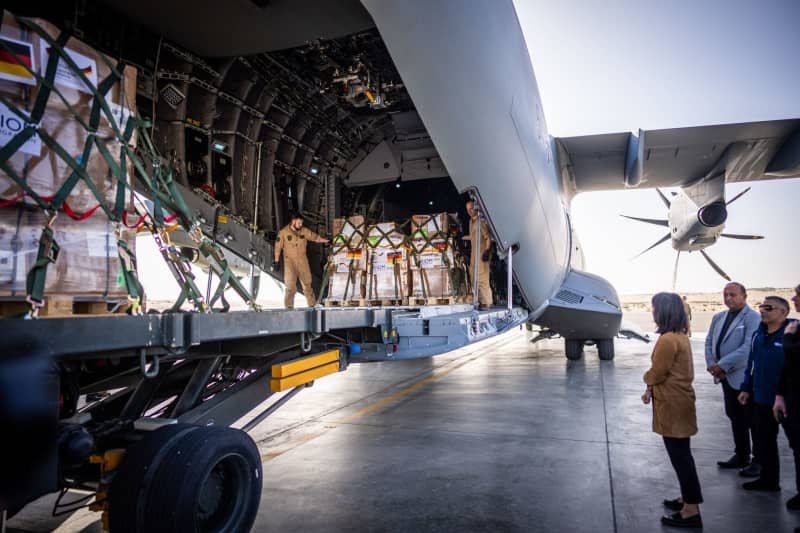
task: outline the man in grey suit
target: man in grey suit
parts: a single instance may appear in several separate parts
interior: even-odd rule
[[[723,292],[724,302],[728,309],[713,316],[705,342],[705,357],[708,371],[714,376],[715,381],[722,384],[724,397],[725,413],[730,420],[735,446],[735,453],[730,459],[717,462],[720,468],[741,468],[740,474],[749,477],[758,477],[760,468],[755,459],[750,465],[751,443],[751,430],[748,423],[744,408],[737,399],[747,366],[751,340],[761,321],[759,313],[747,306],[747,294],[744,286],[736,281],[725,285]]]

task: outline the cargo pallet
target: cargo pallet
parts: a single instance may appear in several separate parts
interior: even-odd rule
[[[449,305],[454,305],[460,303],[466,303],[464,297],[450,296],[444,297],[411,297],[409,300],[409,305],[420,306]]]
[[[383,307],[414,306],[407,298],[387,299],[374,299],[361,298],[357,299],[336,300],[326,299],[324,305],[329,308],[341,307],[345,308],[350,307]]]
[[[364,307],[367,305],[365,299],[344,299],[340,300],[334,299],[325,299],[324,302],[324,306],[329,308],[344,307]]]
[[[76,315],[89,316],[113,316],[118,313],[120,317],[129,307],[127,300],[122,301],[116,300],[96,300],[79,297],[66,296],[62,297],[48,297],[38,312],[39,317],[63,317]],[[31,308],[30,304],[24,300],[16,299],[7,300],[3,298],[0,302],[0,318],[20,316],[27,314]]]

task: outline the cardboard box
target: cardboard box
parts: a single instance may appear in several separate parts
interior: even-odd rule
[[[456,223],[453,219],[454,215],[450,215],[447,213],[440,213],[431,215],[413,215],[411,221],[411,231],[412,239],[432,239],[436,238],[443,239],[449,235],[449,228],[451,223]]]
[[[117,251],[117,241],[113,225],[99,208],[86,220],[76,222],[61,212],[53,225],[60,253],[56,262],[48,267],[45,285],[45,298],[49,300],[64,299],[67,303],[77,299],[113,300],[127,297]],[[43,77],[50,57],[57,53],[36,33],[23,27],[15,17],[6,11],[2,13],[0,36],[5,54],[0,62],[0,92],[17,110],[29,113],[40,92],[37,78],[18,64],[19,60]],[[89,124],[94,94],[63,59],[59,60],[54,83],[61,96],[54,91],[50,93],[44,114],[36,127],[46,133],[79,164],[90,135],[80,121]],[[14,206],[0,209],[0,297],[20,300],[26,296],[25,277],[36,260],[45,215],[36,208]],[[24,143],[7,162],[14,173],[25,178],[26,183],[40,196],[53,196],[73,173],[71,166],[36,135]],[[118,165],[122,147],[110,124],[113,119],[124,132],[125,122],[135,111],[136,85],[136,69],[127,65],[123,71],[122,81],[115,83],[105,97],[113,115],[112,120],[102,111],[95,136],[104,144]],[[111,66],[117,64],[77,39],[71,37],[64,48],[92,85],[96,86],[111,74]],[[97,147],[93,146],[86,164],[86,171],[108,208],[112,210],[116,198],[118,181]],[[21,117],[4,104],[0,104],[0,146],[4,146],[26,125]],[[84,181],[80,179],[65,201],[75,211],[80,213],[97,205],[98,200]],[[5,172],[0,172],[0,199],[18,198],[23,191]],[[40,19],[35,21],[49,35],[55,38],[61,33],[54,25]],[[131,251],[135,251],[135,232],[127,229],[124,236]],[[132,165],[127,163],[128,183],[133,181]],[[127,189],[126,205],[131,206],[132,193]],[[34,204],[33,199],[25,198],[25,203]]]
[[[334,218],[333,227],[333,234],[332,245],[334,254],[346,249],[353,249],[361,247],[366,233],[366,229],[363,216],[358,215],[344,218]]]
[[[443,298],[457,295],[455,291],[451,295],[451,282],[448,268],[431,268],[433,269],[415,270],[411,272],[412,285],[411,286],[411,296],[419,298],[425,297],[434,298]],[[422,290],[424,285],[425,291]]]
[[[60,296],[77,296],[111,300],[127,298],[127,293],[117,252],[117,241],[113,225],[107,219],[94,216],[79,222],[60,215],[53,224],[55,241],[61,248],[56,262],[48,266],[45,287],[45,299]],[[0,297],[10,297],[24,299],[26,295],[26,275],[37,259],[39,242],[45,217],[41,211],[18,207],[0,209]],[[135,230],[126,229],[123,235],[131,251],[135,253]]]
[[[408,297],[408,261],[407,250],[403,247],[399,248],[379,247],[370,250],[366,284],[367,293],[365,298],[372,299],[396,299]]]
[[[366,270],[367,264],[367,252],[363,244],[359,247],[350,249],[344,249],[331,255],[330,261],[333,266],[334,273],[346,273],[352,270],[356,270],[361,271]]]
[[[455,255],[452,247],[444,240],[434,241],[430,244],[425,241],[419,240],[415,240],[411,242],[411,247],[409,265],[412,270],[420,268],[424,269],[441,268],[451,268],[455,267]]]
[[[35,72],[44,75],[48,59],[53,52],[46,41],[33,32],[23,29],[15,17],[6,11],[3,15],[0,38],[5,46],[0,49],[5,52],[4,61],[0,61],[0,92],[18,110],[29,112],[39,93],[40,89],[35,78],[17,63],[7,52],[6,47],[16,52],[16,58],[25,63]],[[25,176],[26,183],[40,196],[54,195],[72,173],[72,168],[44,143],[38,135],[28,140],[7,162],[16,175]],[[79,162],[89,135],[85,128],[75,117],[61,98],[53,91],[49,96],[45,112],[38,127],[49,135],[75,160]],[[94,97],[81,79],[73,73],[65,61],[60,59],[54,84],[83,121],[88,124]],[[124,130],[124,121],[135,112],[136,82],[136,69],[129,66],[123,70],[123,81],[116,83],[106,95],[106,100],[121,130]],[[77,39],[71,37],[64,48],[94,86],[112,73],[103,55]],[[109,166],[95,145],[87,162],[86,171],[108,206],[113,206],[116,192],[117,179],[110,172]],[[0,146],[7,144],[25,125],[23,119],[0,102]],[[98,202],[85,182],[81,180],[72,190],[66,201],[73,210],[80,212],[95,206]],[[101,112],[101,117],[96,136],[108,149],[118,164],[121,147],[105,114]],[[4,172],[0,172],[0,198],[16,198],[23,190]],[[53,38],[60,33],[56,27],[43,20],[34,19]],[[132,165],[128,164],[128,175],[132,177]]]
[[[396,248],[402,246],[406,240],[406,236],[398,228],[395,222],[384,222],[368,226],[367,243],[372,248],[383,247]]]
[[[329,285],[327,298],[331,300],[342,300],[359,299],[364,297],[364,286],[365,272],[355,270],[349,273],[334,272],[329,279]]]

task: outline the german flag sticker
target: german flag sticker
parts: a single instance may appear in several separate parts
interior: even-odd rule
[[[36,77],[31,72],[36,72],[35,65],[35,61],[32,44],[4,37],[0,37],[0,79],[31,85],[37,85]]]
[[[58,57],[58,64],[55,77],[55,83],[61,85],[68,86],[83,92],[91,94],[92,90],[83,80],[81,73],[93,88],[97,86],[97,67],[95,59],[68,48],[64,48],[64,52],[71,60],[77,68],[76,70],[62,57]],[[48,46],[43,44],[41,48],[41,60],[44,71],[50,59],[51,54],[56,53]]]

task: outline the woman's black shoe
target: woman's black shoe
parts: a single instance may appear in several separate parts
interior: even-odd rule
[[[791,498],[786,502],[786,506],[788,510],[792,511],[796,511],[800,510],[800,494],[797,494]]]
[[[683,503],[680,497],[675,499],[669,500],[667,499],[663,500],[663,506],[670,510],[675,511],[680,511],[683,507]]]
[[[670,515],[662,516],[661,523],[668,526],[679,528],[693,528],[698,529],[703,527],[701,517],[699,513],[695,515],[685,518],[684,518],[679,511]]]
[[[761,478],[742,484],[742,486],[745,490],[752,491],[777,492],[781,490],[780,486],[776,483],[770,483],[765,481]]]
[[[750,463],[749,459],[745,457],[741,457],[735,454],[731,458],[725,461],[718,461],[717,463],[718,467],[725,469],[737,469],[746,468]]]

